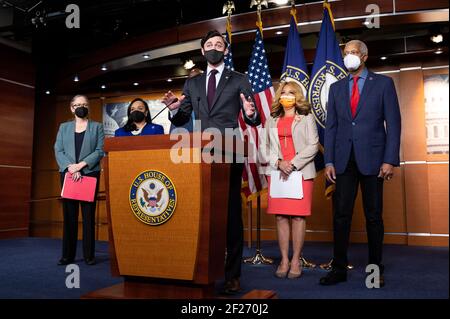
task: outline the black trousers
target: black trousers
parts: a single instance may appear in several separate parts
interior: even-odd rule
[[[63,199],[63,234],[62,257],[71,260],[75,259],[76,254],[78,231],[78,223],[79,207],[81,206],[83,225],[83,255],[85,260],[91,259],[95,257],[95,222],[96,200],[93,202],[89,202],[66,199]],[[81,175],[95,177],[97,178],[97,184],[95,196],[96,198],[98,192],[100,172],[94,172]],[[65,172],[61,174],[61,186],[63,184]]]
[[[383,179],[376,176],[378,175],[363,175],[359,172],[353,151],[348,164],[344,173],[336,175],[336,189],[333,196],[334,208],[334,253],[333,266],[339,271],[346,271],[348,263],[347,254],[354,205],[359,185],[361,185],[364,212],[366,221],[366,229],[368,238],[369,258],[369,264],[378,264],[383,272],[382,259],[382,248],[384,236],[384,226],[382,217],[383,199]]]
[[[242,176],[244,165],[243,163],[232,163],[230,173],[230,175],[228,209],[227,224],[227,254],[225,264],[225,280],[229,280],[239,278],[241,274],[241,269],[243,249],[243,228],[241,198],[241,190]]]

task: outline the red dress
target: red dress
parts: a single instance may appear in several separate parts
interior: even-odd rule
[[[267,213],[271,214],[297,216],[311,216],[311,211],[313,192],[313,179],[305,180],[302,181],[303,191],[303,199],[277,198],[270,198],[270,175],[268,178],[268,206]],[[278,121],[277,125],[279,142],[280,142],[282,155],[284,160],[289,161],[293,159],[296,153],[292,136],[292,124],[295,117],[281,117]]]

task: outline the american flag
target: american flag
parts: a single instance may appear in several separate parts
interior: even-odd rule
[[[251,127],[245,123],[241,113],[239,119],[239,123],[242,131],[247,130],[247,135],[251,142],[256,148],[259,144],[259,136],[265,124],[266,120],[270,115],[270,112],[274,91],[270,74],[263,40],[261,30],[257,27],[255,41],[248,69],[248,75],[254,96],[254,99],[261,118],[261,125],[257,127]],[[257,165],[259,163],[247,163],[244,175],[248,180],[248,187],[243,189],[247,197],[267,187],[267,182],[264,175],[259,174]]]
[[[256,103],[261,115],[262,124],[264,127],[266,119],[270,116],[270,112],[272,101],[274,94],[274,90],[270,74],[263,40],[259,27],[256,31],[255,43],[253,47],[252,56],[249,64],[248,73],[249,79],[254,95]]]

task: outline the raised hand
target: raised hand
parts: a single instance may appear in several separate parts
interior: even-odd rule
[[[184,94],[183,96],[182,94],[180,98],[178,98],[170,91],[168,91],[164,96],[162,100],[161,101],[171,110],[173,110],[178,109],[185,98]]]
[[[253,116],[255,113],[255,106],[250,97],[247,98],[247,100],[242,92],[240,95],[245,112],[246,116],[249,117],[253,117]]]

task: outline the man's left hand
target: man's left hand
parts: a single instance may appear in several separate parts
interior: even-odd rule
[[[250,97],[247,100],[245,97],[243,93],[241,93],[240,96],[242,101],[246,116],[251,118],[252,117],[254,116],[255,112],[255,107]]]
[[[386,180],[390,180],[393,176],[394,175],[393,170],[393,165],[387,163],[383,163],[380,169],[378,177]]]

